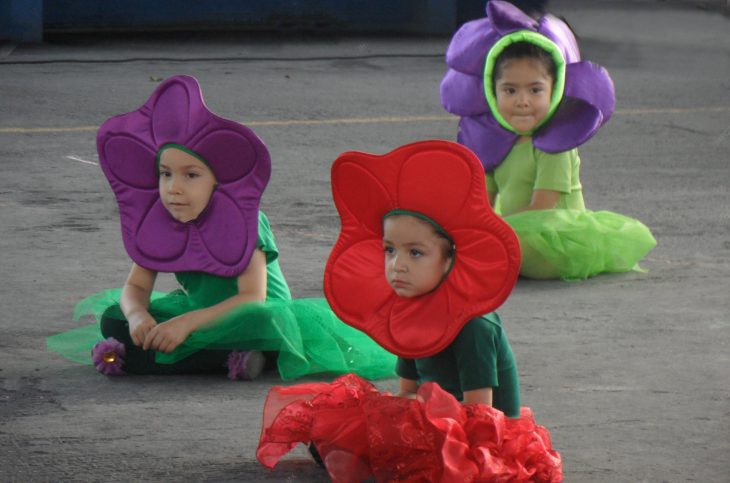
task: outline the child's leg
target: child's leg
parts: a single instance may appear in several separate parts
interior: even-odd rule
[[[151,350],[146,351],[134,344],[131,338],[127,321],[111,317],[104,314],[100,322],[101,332],[104,338],[113,337],[125,345],[127,353],[124,362],[123,369],[127,372],[133,374],[181,374],[218,372],[222,373],[226,371],[226,363],[230,350],[201,350],[173,364],[160,364],[155,361],[155,352]]]
[[[561,276],[561,270],[554,262],[549,260],[541,253],[528,244],[521,243],[521,262],[520,275],[526,278],[539,280],[554,279],[559,279]]]

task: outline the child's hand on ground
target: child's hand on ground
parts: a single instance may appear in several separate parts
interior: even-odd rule
[[[143,350],[152,350],[162,352],[171,352],[177,348],[181,343],[185,341],[192,331],[192,315],[189,313],[178,316],[163,323],[158,324],[148,332],[144,340]]]
[[[417,394],[419,386],[417,381],[415,380],[400,377],[399,391],[397,395],[399,397],[413,399],[417,399]]]

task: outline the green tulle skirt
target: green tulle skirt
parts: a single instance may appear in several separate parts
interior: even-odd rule
[[[333,374],[355,373],[367,379],[379,379],[394,376],[396,357],[375,343],[369,336],[339,320],[322,297],[309,299],[281,300],[243,304],[220,318],[196,330],[172,353],[156,353],[156,362],[164,364],[176,362],[201,349],[219,349],[273,351],[278,352],[278,369],[282,380],[291,380],[307,375],[324,373]],[[76,320],[85,315],[95,315],[97,322],[46,338],[49,349],[79,363],[91,364],[90,350],[101,338],[98,321],[104,316],[125,320],[118,305],[121,289],[104,290],[77,303],[74,315]],[[159,323],[198,308],[182,290],[169,293],[152,292],[149,311]]]
[[[581,280],[606,272],[624,272],[632,270],[642,271],[637,263],[656,245],[656,241],[648,228],[638,220],[609,211],[583,211],[564,209],[526,211],[504,217],[519,237],[522,255],[521,276],[535,279],[550,279]]]

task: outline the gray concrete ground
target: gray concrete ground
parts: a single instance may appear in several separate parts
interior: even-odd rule
[[[61,39],[51,44],[0,48],[0,269],[4,283],[0,284],[0,481],[323,481],[327,479],[300,448],[270,472],[255,462],[261,410],[268,388],[280,381],[271,373],[252,383],[233,383],[222,377],[134,377],[111,379],[45,351],[45,337],[79,325],[70,319],[74,302],[99,289],[121,285],[130,265],[121,245],[114,199],[96,163],[94,129],[108,117],[140,106],[161,78],[180,73],[198,76],[210,107],[219,114],[250,124],[270,146],[274,172],[263,202],[279,240],[282,264],[295,296],[320,296],[323,264],[339,227],[329,188],[329,165],[340,152],[353,149],[382,153],[414,140],[455,137],[456,120],[443,113],[437,96],[447,38],[295,38],[280,40],[190,34],[157,38]],[[519,363],[524,402],[551,431],[555,447],[563,454],[566,482],[730,482],[730,296],[730,34],[730,20],[717,13],[653,3],[582,2],[554,1],[554,10],[566,15],[580,35],[585,57],[607,66],[617,86],[618,104],[615,118],[581,150],[586,201],[592,209],[608,209],[639,218],[653,230],[659,245],[642,264],[649,272],[601,276],[581,283],[520,281],[501,313]],[[395,389],[395,380],[377,383],[383,389]]]

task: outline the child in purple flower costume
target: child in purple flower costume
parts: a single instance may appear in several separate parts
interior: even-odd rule
[[[477,154],[485,169],[490,201],[517,233],[522,251],[521,276],[538,279],[584,279],[603,272],[621,272],[639,268],[637,263],[657,244],[648,228],[637,220],[612,212],[586,210],[579,177],[580,163],[577,147],[588,140],[611,118],[615,105],[614,85],[605,69],[588,61],[581,61],[575,37],[565,23],[549,14],[535,20],[507,2],[492,0],[487,6],[487,17],[466,23],[454,36],[445,56],[449,69],[441,84],[441,99],[446,110],[460,116],[458,140]]]
[[[265,351],[277,365],[283,380],[321,372],[341,373],[356,372],[371,379],[392,375],[394,359],[364,334],[339,321],[322,298],[293,300],[279,266],[277,247],[266,216],[258,207],[271,172],[269,153],[262,141],[247,127],[215,115],[206,108],[198,82],[190,76],[175,76],[162,83],[140,109],[107,120],[96,135],[100,164],[118,201],[124,247],[134,263],[123,288],[95,293],[77,305],[75,317],[93,313],[99,323],[48,338],[49,348],[77,361],[91,362],[105,375],[222,372],[227,368],[230,379],[254,379],[265,366]],[[173,272],[182,289],[167,293],[153,292],[157,272]]]

